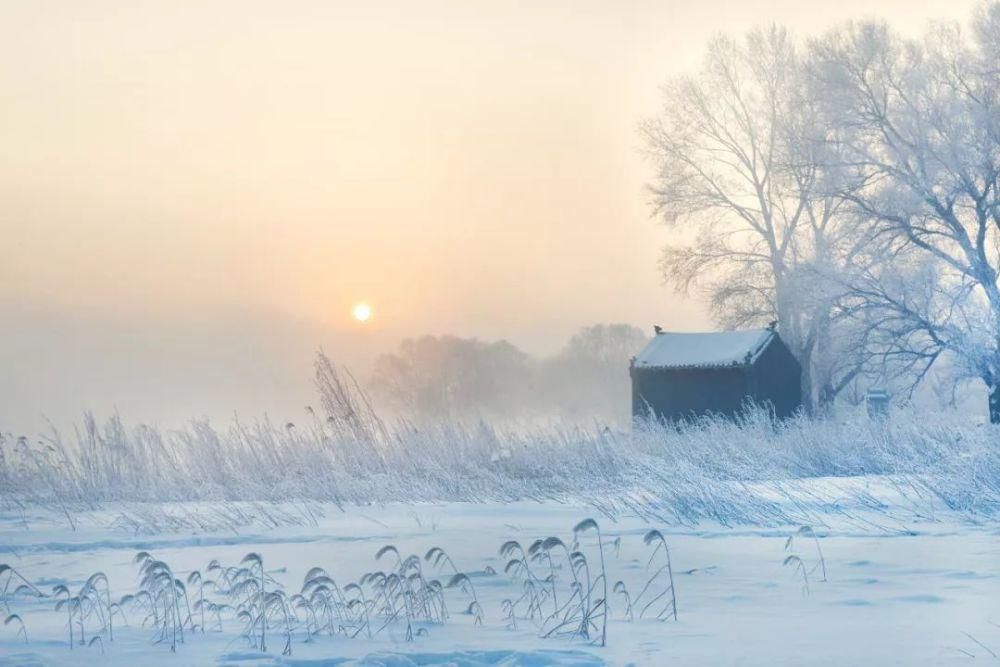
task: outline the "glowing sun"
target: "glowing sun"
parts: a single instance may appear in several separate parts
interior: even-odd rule
[[[370,305],[364,302],[361,302],[354,305],[352,309],[352,314],[355,320],[362,322],[366,322],[371,318],[373,313]]]

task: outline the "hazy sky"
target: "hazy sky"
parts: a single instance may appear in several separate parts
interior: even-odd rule
[[[657,111],[660,84],[671,75],[696,67],[707,40],[717,31],[740,33],[764,21],[779,21],[801,34],[814,34],[842,20],[877,16],[911,33],[933,18],[965,19],[972,0],[712,1],[346,2],[1,0],[0,10],[0,235],[4,250],[0,268],[0,430],[35,429],[43,412],[60,422],[86,408],[169,424],[190,416],[270,413],[279,418],[298,414],[310,395],[309,364],[317,347],[364,372],[371,357],[409,334],[444,333],[508,340],[531,352],[551,353],[580,325],[614,321],[687,330],[709,326],[700,308],[661,285],[655,262],[669,232],[650,219],[642,188],[651,171],[639,154],[636,121]],[[364,326],[350,319],[350,306],[365,299],[376,313]]]

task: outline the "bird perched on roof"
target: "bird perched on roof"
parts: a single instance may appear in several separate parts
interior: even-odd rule
[[[654,330],[656,334],[661,334],[663,331],[662,327],[658,325],[654,325]]]

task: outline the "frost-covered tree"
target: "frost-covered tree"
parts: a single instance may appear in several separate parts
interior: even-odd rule
[[[629,359],[638,353],[648,340],[648,336],[634,326],[623,324],[599,324],[580,328],[556,355],[539,358],[526,354],[507,341],[490,342],[451,336],[425,336],[403,340],[394,352],[380,355],[376,360],[369,387],[381,406],[387,407],[404,416],[425,420],[488,418],[518,421],[555,417],[591,424],[595,420],[614,423],[626,423],[630,417]]]
[[[759,326],[776,319],[782,336],[803,366],[802,386],[808,405],[831,402],[858,372],[835,354],[838,337],[834,335],[838,281],[831,280],[855,248],[856,236],[848,233],[838,213],[843,201],[828,181],[835,173],[824,169],[828,147],[817,103],[803,84],[803,63],[788,32],[775,26],[750,32],[742,42],[720,36],[711,42],[700,74],[673,79],[664,87],[664,104],[659,116],[642,124],[641,130],[658,173],[651,185],[653,209],[664,221],[680,231],[682,241],[665,248],[661,265],[666,279],[682,290],[701,288],[707,293],[714,317],[723,327]]]
[[[556,356],[545,361],[542,370],[541,385],[547,398],[552,401],[555,412],[572,420],[598,419],[627,424],[631,416],[629,362],[649,342],[649,336],[635,326],[624,324],[598,324],[579,329]]]
[[[535,361],[507,341],[487,342],[450,336],[424,336],[403,341],[395,353],[383,354],[376,360],[371,386],[376,395],[392,407],[411,416],[435,419],[476,417],[483,415],[494,417],[510,417],[529,411],[532,407]]]
[[[607,374],[619,374],[623,368],[627,369],[628,360],[639,352],[649,341],[649,336],[634,325],[620,324],[600,324],[583,327],[572,336],[559,356],[573,364],[592,366]]]
[[[1000,188],[1000,2],[983,5],[974,17],[971,37],[951,24],[936,24],[920,41],[903,39],[882,23],[858,23],[837,30],[810,46],[810,71],[814,89],[824,91],[820,98],[843,183],[850,184],[840,195],[867,224],[867,248],[852,283],[852,310],[869,322],[867,344],[885,360],[910,366],[920,378],[945,352],[953,355],[966,374],[978,377],[988,388],[990,421],[1000,422]]]

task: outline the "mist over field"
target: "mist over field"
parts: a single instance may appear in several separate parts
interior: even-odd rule
[[[1000,67],[1000,1],[607,0],[496,1],[209,0],[196,3],[49,0],[0,4],[0,448],[0,665],[281,665],[586,667],[680,664],[817,665],[941,665],[1000,656]]]
[[[0,427],[28,433],[44,427],[43,414],[64,425],[88,408],[107,415],[115,408],[137,420],[173,425],[193,415],[298,415],[309,394],[310,360],[320,347],[365,380],[377,355],[394,350],[401,340],[431,334],[509,342],[533,356],[554,356],[580,327],[620,321],[643,329],[702,330],[713,325],[701,296],[681,296],[663,284],[656,260],[673,234],[651,218],[645,187],[652,174],[635,126],[658,111],[665,79],[697,68],[708,40],[719,31],[738,34],[771,20],[812,36],[846,19],[885,18],[906,34],[917,34],[931,18],[966,19],[975,2],[878,3],[723,2],[698,5],[676,2],[556,2],[529,9],[505,3],[297,3],[279,10],[271,2],[208,2],[196,6],[103,2],[10,3],[2,9],[0,76],[8,102],[0,112],[0,227],[7,252],[0,266],[0,303],[4,314]],[[372,302],[376,315],[364,328],[351,321],[350,308],[358,301]]]

